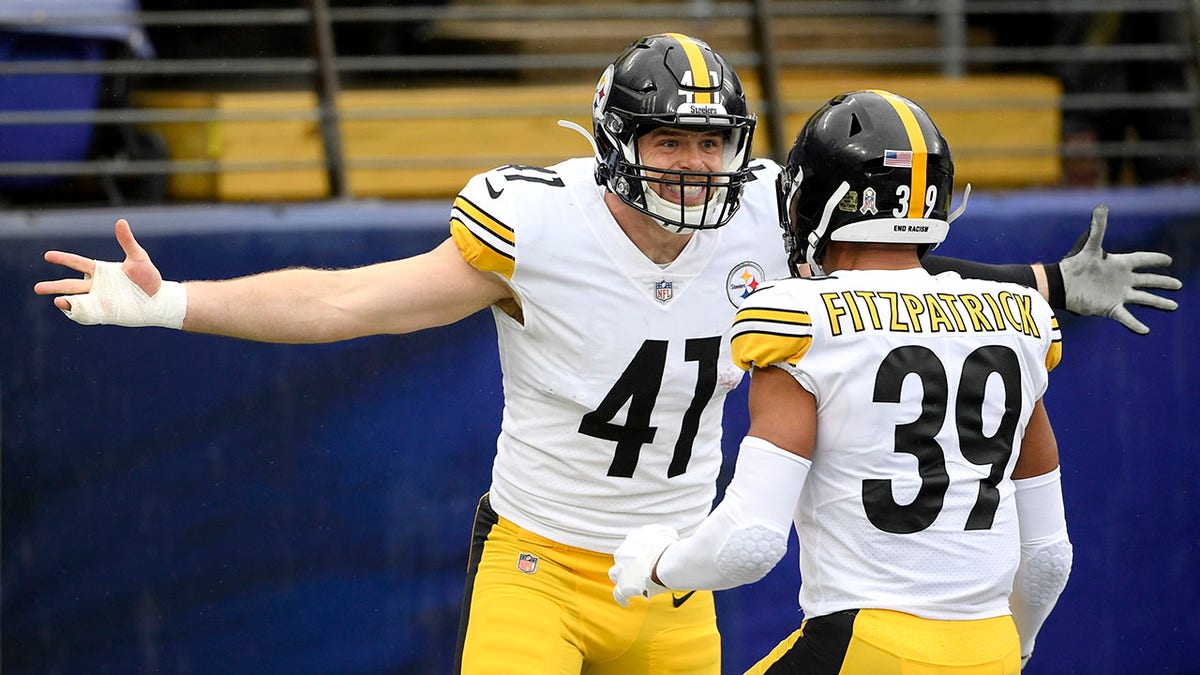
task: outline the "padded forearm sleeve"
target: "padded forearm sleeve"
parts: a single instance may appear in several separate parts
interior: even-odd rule
[[[667,587],[677,589],[724,589],[756,581],[766,575],[785,554],[797,502],[811,465],[809,460],[782,449],[762,439],[747,436],[741,444],[734,475],[721,502],[692,535],[668,547],[659,559],[656,570],[659,580]]]
[[[1021,642],[1022,655],[1027,657],[1032,654],[1037,633],[1055,605],[1068,580],[1073,557],[1073,550],[1067,534],[1059,469],[1033,478],[1014,481],[1021,542],[1021,560],[1016,574],[1010,605]]]

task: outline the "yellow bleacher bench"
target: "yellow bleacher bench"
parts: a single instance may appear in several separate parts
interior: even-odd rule
[[[591,84],[511,85],[344,91],[339,96],[340,127],[350,193],[356,197],[407,198],[450,198],[474,174],[507,163],[543,165],[592,152],[584,137],[555,125],[559,119],[568,119],[590,129]],[[1058,156],[1061,88],[1056,79],[1040,76],[985,75],[954,78],[923,74],[807,72],[793,69],[781,75],[781,88],[788,114],[783,128],[789,140],[812,111],[834,94],[858,88],[886,88],[922,103],[938,123],[955,152],[958,186],[970,181],[977,188],[1055,185],[1061,172]],[[134,105],[154,109],[206,109],[220,114],[257,113],[265,118],[147,124],[166,138],[172,160],[209,160],[219,164],[217,172],[172,176],[170,195],[183,200],[264,201],[323,199],[331,194],[322,164],[323,144],[315,114],[316,96],[311,92],[147,92],[136,94]],[[284,170],[244,170],[248,162],[301,161],[302,167]],[[751,72],[743,78],[753,109],[761,109],[760,87]],[[770,155],[764,127],[755,141],[756,155]],[[298,120],[297,111],[309,113]]]

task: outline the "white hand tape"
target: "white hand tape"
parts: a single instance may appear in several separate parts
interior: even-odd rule
[[[164,281],[156,294],[150,297],[126,276],[118,262],[97,261],[90,293],[66,296],[71,306],[71,310],[62,310],[67,317],[83,325],[94,325],[101,324],[133,327],[152,326],[180,329],[185,318],[187,299],[184,285],[178,282]]]

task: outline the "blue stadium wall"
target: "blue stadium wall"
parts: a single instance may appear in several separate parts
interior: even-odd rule
[[[407,336],[375,337],[322,346],[267,345],[153,329],[76,326],[30,290],[35,281],[60,275],[40,257],[54,247],[112,260],[119,256],[111,222],[127,216],[161,268],[173,279],[226,277],[286,266],[353,266],[422,252],[444,237],[446,204],[367,203],[275,206],[226,206],[0,213],[0,451],[2,455],[2,666],[4,673],[446,673],[450,669],[473,510],[487,484],[502,401],[493,325],[487,311],[452,326]],[[992,262],[1056,260],[1086,227],[1092,205],[1105,200],[1112,208],[1106,248],[1169,250],[1184,284],[1178,313],[1136,312],[1154,331],[1140,338],[1112,321],[1064,316],[1064,360],[1052,377],[1047,402],[1061,446],[1068,514],[1076,553],[1071,582],[1041,636],[1029,673],[1199,673],[1200,519],[1197,515],[1200,309],[1197,257],[1200,247],[1200,191],[1183,187],[1134,191],[976,194],[941,252]],[[787,559],[761,583],[717,594],[726,672],[741,672],[798,624],[795,544]],[[727,408],[726,463],[747,425],[743,387]]]

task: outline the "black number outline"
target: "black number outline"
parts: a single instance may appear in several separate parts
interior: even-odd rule
[[[497,171],[511,171],[502,174],[506,181],[522,181],[533,182],[555,187],[565,187],[565,184],[556,172],[544,168],[518,164],[507,164],[497,168]],[[550,176],[546,177],[531,174],[540,174]]]

